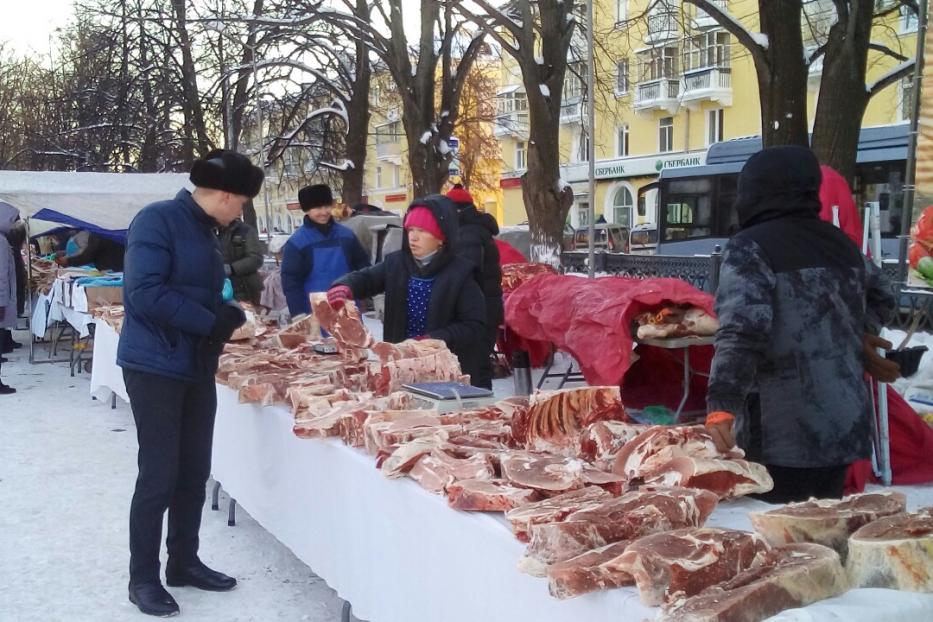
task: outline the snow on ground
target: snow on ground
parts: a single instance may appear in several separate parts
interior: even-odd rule
[[[153,619],[140,613],[127,599],[128,563],[128,512],[136,475],[136,442],[134,421],[129,407],[117,399],[117,409],[89,397],[89,374],[82,373],[71,379],[66,363],[29,365],[27,347],[10,354],[0,373],[4,382],[18,389],[15,395],[0,398],[0,621],[21,622],[109,622]],[[237,506],[237,525],[227,527],[227,499],[222,493],[219,512],[211,511],[209,501],[205,506],[201,531],[201,557],[208,565],[238,578],[238,589],[228,593],[209,593],[190,588],[169,588],[180,605],[182,620],[242,622],[252,621],[327,622],[340,620],[342,601],[319,577],[249,516],[246,510]],[[15,335],[18,341],[29,343],[24,331]],[[37,360],[48,357],[43,348]]]

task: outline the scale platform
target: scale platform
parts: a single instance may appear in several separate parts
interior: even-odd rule
[[[415,406],[432,409],[442,412],[482,408],[496,402],[496,398],[491,390],[472,386],[457,382],[428,382],[402,385],[404,389],[413,395]]]

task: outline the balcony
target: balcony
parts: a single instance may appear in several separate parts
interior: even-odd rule
[[[566,124],[581,123],[583,118],[583,105],[582,98],[568,102],[562,103],[560,113],[560,124]]]
[[[680,80],[675,78],[663,78],[639,83],[636,87],[634,106],[636,110],[650,110],[654,109],[663,110],[674,114],[679,106],[680,86]]]
[[[648,30],[644,40],[647,44],[674,39],[678,38],[678,26],[676,16],[673,12],[664,11],[653,13],[648,15]]]
[[[529,118],[527,111],[514,111],[509,113],[497,115],[495,121],[494,136],[498,138],[509,136],[521,138],[526,138],[528,134]]]
[[[706,67],[684,72],[682,101],[687,104],[705,101],[717,102],[728,107],[732,102],[731,67]]]
[[[376,149],[376,153],[377,157],[382,158],[398,155],[400,154],[399,144],[394,141],[392,142],[387,142],[381,143],[377,142]]]
[[[710,28],[719,26],[718,22],[706,12],[701,9],[697,8],[693,24],[694,28]],[[723,11],[728,11],[728,0],[710,0],[712,4]]]

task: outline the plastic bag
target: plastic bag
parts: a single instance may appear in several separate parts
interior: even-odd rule
[[[234,292],[232,283],[229,278],[225,278],[222,291],[222,298],[223,302],[231,302],[234,298]]]

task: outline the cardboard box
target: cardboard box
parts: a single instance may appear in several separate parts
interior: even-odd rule
[[[118,287],[89,287],[85,288],[85,292],[88,304],[88,310],[91,311],[100,307],[105,306],[119,304],[123,305],[123,286]]]

